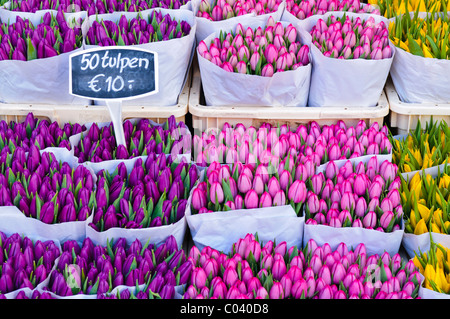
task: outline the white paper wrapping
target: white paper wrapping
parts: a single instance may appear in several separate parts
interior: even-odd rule
[[[211,106],[247,106],[304,107],[307,105],[311,74],[311,63],[305,66],[302,66],[295,70],[291,70],[283,72],[275,72],[272,77],[266,77],[232,72],[228,72],[203,57],[197,52],[198,59],[206,105]],[[255,28],[266,25],[266,20],[262,21],[251,21],[244,25],[244,28],[249,27]],[[219,36],[220,32],[211,34],[204,40],[208,47],[213,39]],[[238,23],[232,24],[222,31],[234,32]],[[298,33],[297,38],[305,45],[304,39]],[[290,24],[283,21],[285,27]]]
[[[371,229],[367,229],[360,227],[345,227],[337,228],[325,225],[311,225],[305,224],[303,242],[306,244],[311,238],[320,246],[326,243],[328,243],[334,251],[341,242],[346,244],[349,247],[355,248],[359,243],[364,243],[366,247],[367,253],[369,255],[377,254],[382,255],[386,250],[391,256],[399,252],[400,246],[402,242],[402,238],[404,233],[404,229],[397,230],[390,233],[383,232]]]
[[[82,47],[71,52],[61,54],[53,57],[28,61],[19,61],[13,60],[1,61],[0,76],[0,103],[10,103],[51,104],[88,105],[92,104],[91,100],[74,96],[69,93],[69,58],[70,54],[82,50]],[[42,10],[33,14],[0,9],[0,19],[4,22],[8,21],[15,22],[17,16],[24,18],[30,18],[34,25],[38,25],[42,17],[47,12],[57,12],[49,10]],[[85,18],[85,12],[64,15],[67,21],[70,21],[74,18]]]
[[[450,82],[449,76],[450,72],[450,61],[445,59],[429,58],[414,55],[400,48],[395,47],[395,55],[390,72],[392,81],[401,101],[408,103],[450,103],[450,90],[448,90]],[[419,13],[419,17],[425,18],[427,13]],[[395,22],[395,17],[388,21]],[[409,13],[412,15],[415,13]]]
[[[419,235],[409,233],[405,233],[402,240],[402,244],[409,257],[412,258],[415,256],[415,253],[419,254],[419,251],[426,254],[430,249],[430,236],[434,243],[439,244],[445,247],[450,248],[450,235],[432,232],[430,232]]]
[[[154,52],[158,55],[158,81],[159,92],[145,97],[122,101],[123,106],[129,105],[156,106],[172,106],[178,104],[178,98],[186,82],[195,47],[196,20],[194,18],[192,11],[181,9],[169,9],[155,8],[139,12],[118,12],[93,16],[89,16],[88,21],[90,27],[97,18],[98,21],[105,20],[113,21],[117,23],[122,15],[132,18],[139,15],[143,18],[149,17],[152,11],[160,11],[164,14],[168,14],[174,19],[179,21],[184,20],[191,25],[191,30],[189,34],[181,38],[164,41],[151,42],[146,44],[134,45],[134,47]],[[96,100],[93,104],[100,105],[105,105],[105,102]],[[86,45],[86,49],[100,47],[96,45]]]
[[[110,239],[125,238],[128,245],[137,239],[143,243],[148,242],[157,246],[165,242],[172,234],[177,242],[179,248],[182,247],[187,228],[187,219],[190,214],[191,207],[192,189],[189,197],[185,211],[185,216],[178,221],[172,224],[138,229],[128,229],[117,227],[111,228],[105,231],[99,232],[92,228],[89,224],[93,219],[93,214],[87,219],[86,228],[86,237],[90,237],[94,244],[106,245]]]
[[[25,234],[34,234],[63,243],[68,240],[75,240],[81,242],[85,237],[85,225],[86,221],[78,221],[59,223],[47,224],[35,218],[26,216],[15,206],[2,206],[0,209],[0,216],[7,218],[0,223],[3,226],[8,229],[15,229],[18,227],[23,230]],[[75,169],[78,164],[68,150],[64,148],[47,148],[40,151],[41,153],[46,152],[50,152],[54,153],[57,160],[61,162],[67,162],[71,168]],[[93,178],[94,183],[96,183],[97,178],[91,169],[88,168]],[[5,217],[10,216],[10,219]]]
[[[311,49],[312,65],[311,82],[309,94],[308,105],[313,107],[326,106],[349,107],[369,107],[376,106],[378,102],[388,76],[395,53],[394,45],[390,42],[390,45],[394,55],[390,58],[378,60],[355,59],[343,60],[324,56],[318,48],[312,44],[312,38],[309,32],[316,23],[321,18],[325,20],[331,15],[341,17],[345,14],[350,17],[360,17],[364,20],[372,16],[376,22],[384,21],[388,27],[388,20],[381,16],[366,14],[356,14],[349,12],[329,12],[328,14],[313,16],[304,20],[299,20],[297,23],[301,30],[302,35],[310,45]]]
[[[281,18],[285,9],[285,1],[281,2],[277,10],[271,13],[259,15],[255,13],[251,13],[219,21],[211,21],[205,18],[199,17],[196,16],[199,10],[201,0],[191,0],[191,9],[193,12],[197,23],[196,36],[196,42],[197,44],[211,34],[219,31],[223,29],[229,29],[238,24],[247,25],[250,23],[264,23],[271,16],[277,21],[281,20]],[[208,1],[211,5],[216,1],[212,0]]]
[[[32,218],[27,217],[14,206],[0,207],[0,230],[8,236],[17,233],[22,236],[26,236],[34,242],[38,240],[43,241],[53,241],[58,249],[61,251],[61,242],[58,238],[54,236],[54,232],[46,232],[50,228],[42,227],[44,223]],[[5,294],[6,299],[14,299],[18,292],[24,289],[19,289]],[[34,288],[39,289],[48,285],[49,277],[48,277]],[[55,263],[52,269],[55,269],[59,258],[59,257],[55,259]]]
[[[288,247],[294,246],[302,247],[302,242],[304,222],[304,217],[298,217],[290,204],[284,206],[249,209],[245,209],[192,215],[188,215],[187,220],[191,235],[194,243],[200,250],[207,246],[229,254],[233,244],[249,233],[257,233],[259,238],[262,242],[266,242],[270,240],[276,240],[277,242],[286,241]]]

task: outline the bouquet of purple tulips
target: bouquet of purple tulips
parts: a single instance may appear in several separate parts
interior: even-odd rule
[[[16,21],[10,24],[3,22],[0,26],[0,60],[13,60],[28,61],[32,60],[52,57],[64,53],[70,52],[82,47],[81,22],[77,23],[75,27],[71,28],[66,20],[62,11],[58,11],[55,16],[49,12],[45,13],[42,18],[40,24],[34,25],[27,19],[23,19],[18,15]]]
[[[117,145],[112,122],[100,127],[98,123],[93,123],[88,130],[77,135],[72,138],[74,154],[78,159],[78,163],[91,162],[96,163],[113,160],[125,160],[149,155],[153,153],[160,154],[169,154],[174,157],[185,154],[190,153],[190,133],[185,123],[181,121],[177,123],[175,117],[171,116],[162,124],[157,124],[147,119],[139,119],[135,121],[125,120],[123,124],[126,145]]]
[[[0,262],[1,266],[0,285],[0,299],[7,297],[4,295],[19,289],[28,288],[32,290],[36,288],[40,284],[44,285],[47,278],[56,264],[61,253],[58,245],[53,240],[33,240],[29,237],[15,233],[8,236],[5,232],[0,232]]]
[[[163,154],[158,155],[151,153],[144,162],[139,158],[135,163],[132,170],[128,173],[123,163],[119,164],[116,171],[112,174],[102,170],[98,175],[98,179],[94,213],[92,222],[88,225],[99,232],[115,227],[130,229],[135,229],[161,226],[175,223],[185,216],[190,191],[197,182],[198,176],[197,166],[189,164],[184,160],[179,163],[174,162]]]
[[[61,255],[55,268],[49,275],[48,290],[58,296],[87,295],[102,299],[116,287],[124,285],[130,287],[140,287],[142,292],[139,297],[147,299],[151,298],[172,299],[175,293],[175,287],[186,283],[190,276],[193,264],[187,260],[184,250],[179,248],[175,239],[172,235],[165,240],[161,245],[156,246],[148,242],[144,244],[137,239],[128,244],[126,238],[119,238],[115,240],[111,240],[105,245],[94,244],[90,237],[86,237],[81,244],[76,241],[67,241],[63,243]]]
[[[17,0],[12,0],[7,7],[8,10],[19,12],[26,12],[33,13],[39,10],[61,10],[64,12],[73,12],[86,11],[88,15],[103,14],[117,12],[136,12],[159,7],[169,9],[178,9],[187,4],[190,0],[110,0],[106,1],[96,0],[64,0],[60,1],[50,0],[25,0],[21,1]]]
[[[124,46],[129,45],[144,44],[152,42],[163,41],[180,38],[189,34],[192,26],[184,20],[180,21],[172,18],[170,14],[163,14],[161,11],[155,10],[146,18],[139,16],[129,19],[124,15],[121,16],[118,23],[108,20],[101,21],[95,20],[87,32],[86,41],[86,45],[98,45],[103,46],[120,45]]]

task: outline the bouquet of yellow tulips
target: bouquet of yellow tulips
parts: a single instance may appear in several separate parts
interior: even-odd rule
[[[409,182],[401,177],[401,199],[405,222],[405,232],[419,235],[424,233],[431,232],[442,234],[450,234],[450,207],[449,203],[450,197],[450,167],[445,167],[443,173],[434,178],[429,174],[422,174],[416,173]]]
[[[436,122],[431,119],[423,128],[419,120],[417,124],[416,128],[409,133],[406,138],[394,139],[392,135],[390,136],[392,147],[392,162],[398,166],[399,173],[405,173],[417,171],[444,164],[448,162],[450,154],[450,129],[445,121]]]
[[[443,59],[448,60],[450,56],[449,22],[450,18],[447,12],[443,13],[438,13],[434,10],[425,14],[419,15],[419,8],[412,14],[407,13],[396,17],[389,23],[389,35],[390,39],[396,47],[400,48],[414,55],[430,58]]]
[[[413,12],[417,11],[422,12],[445,12],[450,11],[450,3],[446,0],[368,0],[368,3],[375,6],[378,6],[380,10],[380,14],[388,18],[392,18],[405,13]]]
[[[424,276],[423,287],[440,293],[450,294],[450,250],[442,245],[431,242],[429,251],[425,253],[420,252],[415,254],[413,261],[415,265],[423,276]]]

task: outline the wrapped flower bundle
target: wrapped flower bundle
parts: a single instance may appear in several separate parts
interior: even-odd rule
[[[147,119],[140,119],[135,122],[128,120],[124,121],[123,126],[126,145],[117,145],[113,126],[112,122],[105,126],[101,127],[96,123],[93,123],[87,131],[82,133],[78,144],[73,146],[74,154],[78,159],[79,163],[88,162],[100,162],[109,160],[134,158],[140,156],[145,156],[152,153],[161,154],[169,154],[176,155],[190,152],[190,134],[187,127],[184,122],[176,123],[175,117],[171,116],[163,125],[156,125]]]
[[[368,0],[368,3],[378,7],[381,15],[382,15],[388,18],[392,18],[406,13],[419,11],[420,12],[445,12],[450,11],[450,5],[447,1],[439,0]]]
[[[73,168],[66,162],[59,162],[53,153],[45,151],[41,154],[37,146],[32,145],[28,153],[20,147],[16,149],[10,158],[6,158],[1,164],[2,172],[0,176],[3,180],[1,184],[2,201],[0,205],[7,206],[15,205],[28,217],[36,218],[47,224],[86,220],[92,211],[95,199],[94,178],[90,170],[81,165]]]
[[[4,294],[20,289],[25,288],[34,289],[41,283],[45,281],[52,270],[60,254],[60,249],[54,241],[50,240],[33,240],[26,236],[15,233],[8,236],[4,232],[0,232],[0,259],[1,265],[0,288],[0,299],[5,298]]]
[[[82,40],[81,25],[80,21],[75,21],[74,26],[70,27],[64,16],[64,14],[60,9],[55,16],[48,11],[42,18],[42,22],[35,26],[27,19],[23,19],[19,16],[16,17],[16,21],[10,24],[3,22],[0,26],[0,60],[15,60],[28,61],[32,60],[52,57],[64,53],[70,52],[82,46]]]
[[[114,173],[110,174],[105,171],[99,171],[94,216],[89,226],[98,231],[104,231],[113,227],[134,228],[144,228],[172,224],[184,217],[190,193],[198,178],[198,171],[196,165],[187,163],[185,159],[178,163],[171,161],[171,157],[167,157],[163,154],[157,155],[151,153],[144,162],[140,157],[135,163],[129,175],[124,164],[120,163]]]
[[[285,25],[281,22],[276,22],[270,17],[266,26],[256,28],[244,27],[239,22],[234,32],[220,32],[220,36],[212,40],[209,46],[203,40],[199,42],[198,48],[198,52],[201,56],[227,71],[245,74],[251,74],[269,77],[273,76],[274,73],[297,69],[299,67],[309,64],[309,47],[303,44],[298,40],[296,27],[291,24]]]
[[[79,294],[88,295],[99,295],[111,292],[115,287],[123,285],[128,286],[144,286],[143,294],[155,294],[171,299],[174,293],[174,287],[186,283],[191,273],[192,265],[187,259],[184,250],[178,248],[176,241],[172,235],[163,243],[157,247],[149,243],[143,244],[136,239],[129,245],[124,237],[109,241],[106,246],[94,244],[88,236],[81,244],[75,241],[68,241],[63,244],[61,256],[55,270],[51,271],[48,287],[50,291],[60,296],[70,296]]]
[[[286,10],[297,18],[301,20],[305,19],[313,15],[321,15],[327,12],[332,11],[342,11],[358,13],[366,13],[379,14],[379,10],[375,7],[367,3],[363,3],[358,0],[345,0],[341,1],[337,0],[304,0],[300,1],[296,0],[287,0],[286,3]]]
[[[17,0],[10,1],[9,10],[13,11],[28,12],[34,13],[39,10],[61,10],[64,12],[71,12],[86,11],[90,15],[110,13],[119,11],[128,12],[136,12],[153,8],[158,7],[169,9],[179,9],[181,6],[186,4],[189,0],[110,0],[106,1],[96,0],[64,0],[60,1],[50,0],[25,0],[21,1]]]
[[[421,282],[419,271],[412,261],[405,262],[399,254],[367,255],[365,244],[359,244],[353,250],[342,243],[334,250],[327,244],[319,246],[311,239],[302,251],[296,247],[287,247],[286,242],[277,243],[270,241],[264,244],[258,240],[257,236],[249,234],[237,241],[228,255],[206,246],[201,252],[196,246],[191,248],[188,259],[193,265],[192,273],[184,294],[184,299],[407,299],[418,298],[418,292]]]
[[[450,234],[449,210],[448,203],[450,199],[450,177],[448,174],[448,168],[435,178],[429,174],[421,175],[417,172],[410,181],[402,180],[401,197],[404,214],[405,224],[405,232],[417,235],[430,232],[441,234]]]
[[[413,15],[409,14],[410,13],[395,17],[394,21],[389,24],[389,34],[390,38],[395,45],[400,48],[411,54],[427,58],[432,58],[448,60],[450,56],[450,45],[448,36],[450,31],[448,26],[449,20],[448,14],[439,14],[429,13],[424,16],[419,16],[419,12],[415,11]]]
[[[70,145],[69,138],[73,135],[77,134],[85,130],[84,125],[76,123],[65,123],[60,126],[58,122],[34,117],[33,113],[30,111],[22,122],[17,122],[13,121],[7,122],[4,120],[0,121],[0,154],[12,154],[17,147],[22,147],[26,153],[30,150],[31,145],[35,145],[41,150],[51,147],[58,147],[70,149]]]
[[[301,215],[301,209],[305,200],[307,191],[305,182],[302,178],[306,178],[314,173],[314,165],[305,166],[300,163],[296,166],[295,156],[290,155],[277,166],[256,165],[235,163],[232,167],[215,162],[211,163],[206,172],[206,181],[200,182],[193,192],[192,199],[192,212],[197,214],[240,209],[248,209],[277,206],[292,205],[297,215]]]
[[[431,121],[426,123],[424,128],[419,120],[415,129],[411,131],[406,137],[400,137],[396,139],[390,137],[392,141],[392,160],[398,167],[400,173],[406,173],[426,169],[447,163],[450,152],[450,129],[445,121]]]
[[[269,123],[263,123],[258,129],[253,126],[246,127],[241,122],[233,127],[228,123],[224,124],[223,128],[219,131],[212,130],[193,137],[194,161],[203,166],[214,161],[232,164],[237,161],[246,164],[275,162],[276,159],[283,159],[289,154],[298,154],[302,163],[310,158],[316,166],[324,164],[331,160],[343,160],[368,155],[382,155],[391,153],[392,147],[387,126],[380,126],[376,121],[368,127],[366,122],[361,120],[354,126],[348,126],[341,120],[334,124],[320,126],[315,120],[305,124],[301,124],[294,130],[288,125],[275,126]]]
[[[373,156],[365,165],[363,161],[355,165],[348,161],[340,168],[331,160],[327,165],[325,173],[320,173],[311,177],[311,185],[306,197],[305,212],[305,223],[312,224],[328,225],[334,227],[362,227],[368,229],[373,229],[384,232],[392,232],[401,228],[402,224],[403,212],[399,190],[401,182],[397,174],[397,166],[386,160],[379,164],[377,157]]]
[[[367,59],[378,60],[392,57],[393,53],[389,43],[389,37],[388,26],[382,21],[376,23],[372,16],[364,20],[359,17],[351,18],[345,14],[341,17],[337,17],[330,15],[327,20],[319,19],[316,24],[310,31],[312,38],[312,43],[327,57],[342,59]]]
[[[422,285],[425,288],[438,293],[445,294],[450,294],[450,289],[449,258],[450,256],[449,249],[441,244],[431,242],[430,249],[428,252],[424,253],[420,252],[416,252],[413,261],[416,266],[424,278]]]
[[[94,21],[92,25],[87,32],[86,40],[86,44],[91,45],[109,46],[116,45],[122,46],[127,45],[134,45],[160,41],[165,41],[182,37],[188,35],[191,29],[191,25],[184,20],[178,21],[174,19],[168,14],[163,15],[162,11],[154,10],[147,19],[139,16],[128,20],[125,15],[122,15],[118,23],[111,21]]]
[[[205,18],[211,21],[218,21],[225,20],[230,18],[247,14],[252,14],[261,15],[271,13],[277,11],[282,1],[278,0],[214,0],[212,3],[208,0],[201,0],[197,13],[197,17]]]

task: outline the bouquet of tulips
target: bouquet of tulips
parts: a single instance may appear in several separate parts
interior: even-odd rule
[[[396,137],[390,136],[392,147],[392,160],[398,167],[400,172],[405,179],[410,178],[418,171],[423,171],[430,173],[437,167],[443,168],[447,164],[450,151],[450,130],[446,121],[435,121],[433,119],[425,123],[425,128],[419,120],[415,129],[410,131],[406,136],[402,136]]]
[[[0,26],[0,62],[2,66],[0,70],[0,81],[5,84],[0,87],[0,101],[4,103],[21,103],[66,104],[70,105],[88,103],[87,99],[72,96],[69,92],[68,60],[71,53],[81,49],[83,44],[83,36],[81,30],[81,24],[85,16],[81,13],[68,16],[60,10],[52,12],[45,11],[32,17],[22,18],[20,14],[3,17]]]
[[[168,14],[163,15],[163,12],[154,10],[146,19],[140,16],[128,20],[125,15],[121,15],[118,24],[110,20],[99,21],[97,20],[93,21],[91,27],[87,30],[86,45],[112,46],[117,45],[121,46],[143,44],[160,41],[165,41],[180,38],[189,34],[192,26],[185,20],[179,21],[173,18]]]
[[[290,24],[286,26],[281,22],[277,22],[273,21],[274,25],[270,24],[264,28],[260,27],[254,29],[250,27],[245,28],[239,23],[234,32],[226,33],[220,33],[219,37],[214,38],[208,46],[202,39],[198,46],[198,52],[200,56],[210,61],[228,72],[233,72],[271,77],[277,72],[282,72],[296,69],[302,66],[309,64],[309,47],[297,40],[297,31],[294,25]]]
[[[60,249],[54,241],[50,240],[34,240],[27,236],[23,236],[18,233],[8,235],[4,232],[0,232],[0,259],[1,265],[0,288],[0,298],[7,298],[7,294],[19,289],[28,288],[32,290],[39,285],[45,285],[49,275],[54,267],[60,255]]]
[[[225,211],[241,209],[250,209],[277,206],[291,205],[298,216],[302,216],[302,206],[305,201],[307,190],[305,181],[302,180],[302,174],[308,174],[307,170],[297,169],[295,158],[290,155],[276,167],[267,166],[260,164],[253,165],[249,164],[235,163],[230,169],[230,165],[222,165],[217,162],[211,163],[206,172],[206,181],[200,182],[198,186],[194,189],[192,197],[192,210],[193,214],[200,214],[221,211]]]
[[[450,224],[447,205],[449,200],[450,188],[450,178],[447,168],[442,173],[435,178],[429,174],[422,174],[416,173],[409,182],[402,178],[402,188],[401,199],[404,210],[405,228],[405,232],[410,234],[419,235],[430,232],[447,235],[450,231]]]
[[[388,20],[381,16],[369,14],[360,14],[349,12],[328,12],[323,15],[316,15],[298,22],[301,33],[311,44],[311,53],[314,66],[312,73],[308,104],[310,106],[350,106],[367,107],[377,105],[390,70],[394,55],[394,48],[389,41],[388,26]],[[327,93],[323,94],[323,87],[327,87]],[[335,81],[338,77],[342,81]]]
[[[449,20],[449,16],[447,12],[442,13],[431,12],[421,13],[418,11],[405,13],[390,20],[389,33],[392,42],[396,47],[396,53],[398,53],[400,58],[393,63],[391,73],[393,83],[401,101],[409,103],[426,103],[430,102],[439,103],[446,103],[450,100],[450,96],[446,89],[448,83],[444,80],[435,82],[434,78],[439,78],[446,79],[445,75],[449,73],[450,67],[449,59],[450,51],[449,34],[450,30],[448,26]],[[430,76],[431,72],[435,75]]]
[[[392,232],[401,228],[402,224],[403,212],[400,197],[400,179],[397,175],[397,166],[386,160],[379,164],[377,157],[371,157],[366,164],[362,161],[355,165],[348,161],[340,168],[331,160],[327,165],[325,173],[321,172],[311,177],[309,190],[306,197],[305,211],[306,217],[306,224],[317,225],[328,225],[334,227],[361,227],[378,230],[384,232]]]
[[[207,105],[260,105],[283,106],[306,106],[311,68],[309,57],[309,47],[302,39],[295,25],[285,22],[276,20],[271,16],[262,22],[246,24],[237,23],[228,29],[221,29],[199,41],[197,48],[197,53],[205,99]],[[290,94],[280,94],[278,87],[283,83],[284,91],[289,90]],[[257,89],[262,86],[267,87],[264,93]],[[216,81],[220,77],[220,86]],[[221,90],[217,92],[219,85]],[[223,94],[227,91],[231,94]]]
[[[161,154],[169,154],[175,157],[183,154],[190,153],[190,133],[185,123],[181,122],[177,123],[174,116],[170,116],[162,125],[154,123],[148,119],[139,119],[135,121],[127,120],[123,121],[123,127],[126,145],[121,144],[117,145],[114,128],[112,122],[106,123],[102,126],[95,122],[85,131],[75,136],[71,139],[73,146],[74,156],[78,158],[79,163],[89,162],[96,163],[114,160],[125,160],[135,158],[142,156],[147,156],[152,153]]]
[[[136,12],[158,7],[169,9],[178,9],[187,4],[190,0],[110,0],[106,1],[88,0],[65,0],[61,1],[49,0],[26,0],[22,1],[16,0],[11,0],[6,8],[9,10],[19,12],[28,12],[33,13],[39,10],[57,10],[61,9],[64,12],[73,12],[86,11],[88,15],[111,13],[119,11],[122,12]]]
[[[46,224],[64,223],[75,221],[85,221],[92,211],[95,197],[94,182],[94,177],[90,170],[82,166],[73,167],[67,162],[60,162],[52,152],[40,152],[37,146],[32,145],[28,152],[18,146],[13,154],[0,164],[2,173],[0,176],[3,180],[1,187],[2,197],[1,206],[16,206],[25,216],[37,219]]]
[[[379,11],[376,7],[358,0],[345,0],[341,1],[337,0],[321,0],[317,1],[309,0],[304,1],[294,0],[286,0],[286,10],[283,14],[283,19],[287,18],[288,20],[293,22],[296,19],[302,20],[308,18],[313,15],[321,15],[327,12],[336,11],[341,11],[359,13],[364,13],[379,14]]]
[[[445,12],[450,11],[450,5],[448,1],[442,0],[368,0],[368,3],[379,8],[379,13],[384,16],[388,18],[392,18],[406,13],[418,11],[419,12]]]
[[[274,162],[278,159],[284,158],[289,154],[300,156],[303,164],[308,161],[312,161],[317,167],[324,165],[330,160],[340,161],[370,155],[386,156],[392,153],[392,147],[387,126],[380,126],[376,121],[368,127],[365,121],[361,120],[354,126],[348,126],[343,120],[339,120],[334,124],[320,126],[315,120],[305,124],[299,124],[295,130],[287,124],[274,126],[269,123],[262,123],[258,129],[253,126],[247,127],[240,122],[233,127],[226,122],[220,131],[213,130],[193,136],[194,161],[199,165],[205,166],[209,163],[215,162],[232,164],[237,161],[245,164]]]
[[[231,0],[227,1],[223,0],[214,0],[213,2],[206,0],[201,0],[198,6],[198,10],[196,13],[196,17],[207,19],[211,21],[219,21],[248,14],[262,15],[272,13],[277,11],[282,2],[279,0],[254,0],[248,1],[242,0]]]
[[[8,122],[5,120],[0,121],[0,152],[1,156],[7,156],[7,154],[12,154],[17,147],[23,148],[25,152],[29,151],[31,146],[35,145],[41,150],[52,147],[66,148],[66,149],[70,150],[70,145],[69,138],[73,135],[77,134],[84,130],[84,126],[77,123],[64,123],[61,128],[57,121],[51,121],[34,117],[33,113],[31,112],[26,115],[23,121],[19,122],[13,121]]]
[[[389,35],[387,25],[382,21],[376,23],[374,18],[370,16],[367,20],[363,20],[359,17],[348,17],[350,16],[335,17],[331,15],[326,21],[320,18],[317,21],[316,25],[311,29],[312,43],[327,57],[342,59],[369,59],[376,60],[390,58],[392,57],[392,50],[389,43]]]
[[[72,296],[89,297],[95,298],[103,294],[111,293],[113,289],[119,286],[141,287],[144,294],[170,299],[174,296],[175,287],[186,283],[191,273],[192,265],[186,258],[184,250],[178,248],[175,238],[173,236],[157,247],[148,242],[144,244],[136,239],[128,244],[126,237],[108,241],[107,245],[94,244],[90,237],[86,237],[81,244],[76,241],[65,241],[62,246],[62,252],[55,269],[49,274],[48,290],[60,297]]]
[[[303,249],[294,246],[288,247],[285,242],[270,241],[263,243],[254,234],[248,234],[233,244],[230,253],[226,254],[207,246],[200,251],[195,245],[191,248],[188,259],[193,265],[192,273],[184,295],[184,299],[409,299],[418,298],[418,292],[421,282],[419,271],[412,261],[404,262],[399,254],[390,255],[386,253],[379,255],[369,255],[364,244],[358,244],[353,250],[343,243],[333,249],[327,243],[320,247],[314,240],[309,240]]]
[[[441,244],[431,241],[429,250],[424,253],[419,250],[414,256],[413,261],[423,277],[422,287],[424,288],[421,292],[422,298],[440,298],[438,299],[444,298],[448,299],[448,295],[450,292],[450,288],[449,259],[450,255],[448,247],[444,246]],[[438,293],[440,297],[436,297]]]
[[[0,26],[0,61],[5,60],[15,60],[28,61],[36,59],[48,58],[80,48],[82,44],[81,23],[71,29],[61,10],[55,15],[49,12],[45,13],[41,19],[41,23],[35,26],[27,19],[23,19],[19,16],[16,17],[16,21],[10,24],[3,22]]]
[[[174,162],[163,154],[158,155],[151,153],[144,162],[140,157],[135,163],[129,175],[124,164],[120,163],[113,175],[103,170],[98,173],[98,179],[94,213],[92,221],[88,225],[100,233],[114,227],[132,229],[156,227],[175,223],[185,216],[185,211],[187,207],[190,192],[198,180],[198,171],[196,166],[184,160],[179,163]]]

